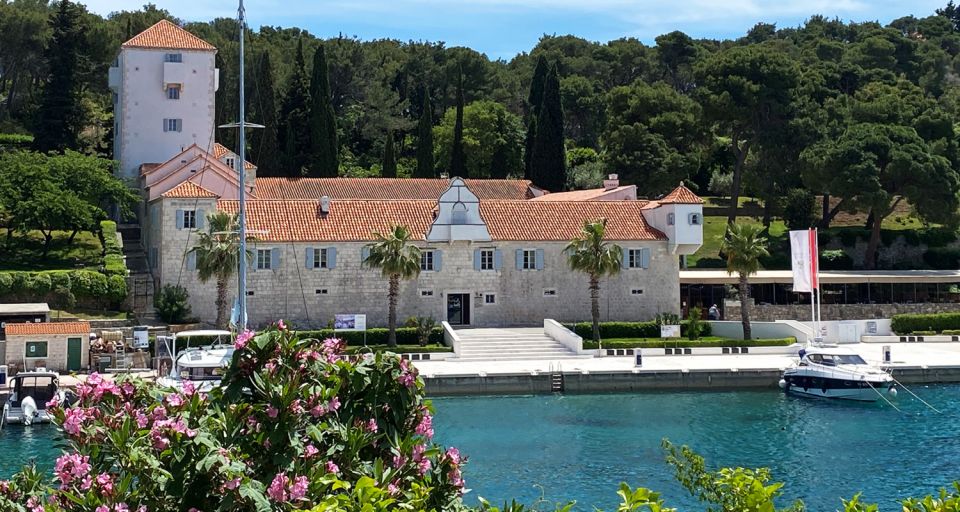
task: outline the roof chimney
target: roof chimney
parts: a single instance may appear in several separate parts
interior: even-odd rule
[[[603,183],[603,186],[606,191],[612,190],[617,188],[620,186],[618,176],[617,174],[610,174],[607,178]]]
[[[450,179],[449,173],[445,172],[443,172],[440,174],[440,178],[443,179]]]
[[[325,215],[329,214],[330,210],[330,200],[329,196],[323,195],[320,200],[320,214]]]

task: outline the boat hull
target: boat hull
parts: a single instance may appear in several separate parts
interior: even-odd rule
[[[793,375],[783,375],[786,382],[786,391],[798,395],[869,402],[875,402],[881,398],[881,394],[889,391],[893,386],[892,381],[881,380],[875,381]]]

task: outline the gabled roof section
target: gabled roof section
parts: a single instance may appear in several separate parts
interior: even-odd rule
[[[660,204],[702,204],[705,202],[681,182],[679,186],[662,198],[655,201]]]
[[[667,240],[667,236],[647,223],[641,212],[646,202],[633,200],[618,201],[584,201],[580,202],[566,201],[545,202],[539,201],[480,201],[480,211],[493,240],[510,241],[569,241],[580,234],[584,223],[607,219],[606,238],[613,241],[646,241]]]
[[[212,150],[214,157],[219,160],[223,158],[227,153],[236,155],[236,153],[232,151],[228,148],[220,143],[216,142],[218,143],[214,143]],[[256,167],[250,161],[245,161],[245,169],[252,169]]]
[[[415,200],[436,200],[449,188],[451,180],[445,179],[411,178],[257,178],[256,183],[257,196],[262,199],[316,200],[325,195],[333,199],[343,200],[352,199],[387,200],[392,199]],[[465,179],[465,184],[482,200],[494,199],[501,200],[524,200],[534,197],[532,183],[528,180],[488,179]]]
[[[135,36],[121,45],[121,48],[161,49],[182,50],[216,51],[214,46],[179,26],[168,20],[162,20]]]
[[[216,194],[190,181],[186,181],[168,191],[161,194],[161,197],[166,198],[219,198]]]

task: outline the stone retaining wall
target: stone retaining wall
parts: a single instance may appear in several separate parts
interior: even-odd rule
[[[855,320],[889,318],[897,314],[960,312],[960,303],[916,303],[914,304],[822,304],[821,309],[822,320]],[[797,304],[795,305],[753,305],[751,309],[751,320],[762,321],[772,321],[788,319],[808,319],[810,315],[810,305]],[[740,307],[739,302],[729,301],[725,304],[724,319],[734,321],[740,319]]]

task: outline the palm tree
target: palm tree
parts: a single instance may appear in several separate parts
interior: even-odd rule
[[[589,274],[589,287],[591,299],[592,327],[594,341],[600,344],[599,320],[600,312],[599,301],[600,279],[605,276],[617,274],[621,270],[622,262],[622,249],[617,245],[604,242],[607,219],[602,219],[593,222],[589,221],[585,222],[580,234],[569,243],[565,250],[568,255],[568,264],[572,270]]]
[[[226,328],[228,323],[228,283],[238,270],[239,262],[239,232],[236,216],[222,211],[216,211],[208,216],[208,232],[200,233],[196,244],[190,251],[196,255],[196,265],[199,279],[203,282],[207,282],[212,278],[216,278],[217,284],[217,296],[216,301],[217,313],[216,326],[222,329]],[[248,250],[247,259],[252,258],[251,254]]]
[[[421,250],[410,243],[411,233],[407,226],[393,226],[388,234],[372,233],[377,241],[367,246],[369,253],[363,262],[365,266],[380,269],[383,276],[389,279],[388,297],[389,301],[388,325],[389,329],[388,346],[397,347],[396,330],[397,316],[396,309],[398,300],[400,279],[407,280],[417,278],[421,269]]]
[[[741,317],[743,329],[743,336],[745,340],[751,339],[750,312],[750,291],[748,277],[758,271],[760,267],[759,258],[770,255],[767,248],[767,239],[762,235],[763,229],[761,225],[753,224],[730,224],[722,241],[721,252],[726,255],[727,263],[727,272],[731,275],[735,273],[739,274],[739,293],[741,305]]]

